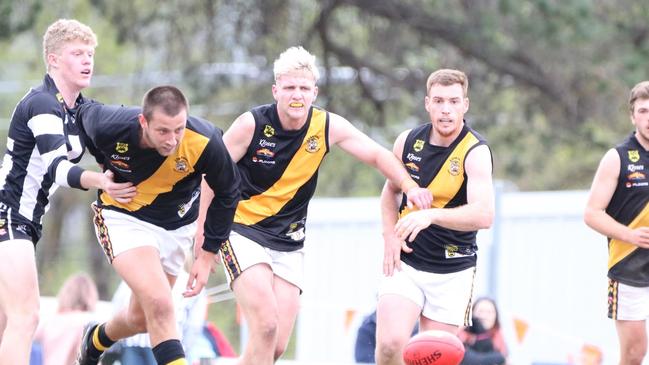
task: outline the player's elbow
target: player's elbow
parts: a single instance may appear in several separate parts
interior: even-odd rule
[[[476,219],[475,223],[477,227],[477,229],[488,229],[493,225],[495,213],[493,209],[482,209],[477,216]]]

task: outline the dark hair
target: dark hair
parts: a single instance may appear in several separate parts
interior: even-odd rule
[[[188,113],[189,111],[189,107],[188,102],[181,90],[174,86],[168,85],[164,85],[155,87],[146,92],[142,101],[142,113],[145,118],[150,121],[156,108],[161,111],[166,115],[172,117],[177,115],[184,110]]]
[[[631,114],[633,114],[635,106],[635,102],[639,99],[649,99],[649,81],[644,81],[635,85],[631,91],[629,97],[629,109]]]
[[[478,303],[485,301],[490,302],[493,306],[495,310],[495,319],[493,329],[496,330],[500,328],[499,313],[495,300],[489,297],[478,297],[474,302],[472,308],[472,312],[474,311]]]

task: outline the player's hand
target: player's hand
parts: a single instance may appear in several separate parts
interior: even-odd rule
[[[627,241],[637,246],[645,249],[649,248],[649,227],[639,227],[632,230],[630,235]]]
[[[216,255],[217,254],[201,249],[192,266],[187,283],[185,292],[183,292],[183,297],[191,297],[199,294],[206,284]]]
[[[399,220],[395,226],[395,234],[399,240],[411,242],[415,239],[419,232],[432,224],[433,215],[436,209],[427,209],[425,210],[420,210],[411,212]]]
[[[402,250],[407,253],[412,252],[412,249],[406,245],[406,243],[398,239],[394,233],[390,232],[384,234],[384,249],[383,272],[385,276],[392,276],[396,270],[401,271],[401,264],[400,255]]]
[[[421,210],[430,208],[432,204],[433,198],[432,193],[426,188],[417,186],[409,189],[406,193],[407,201],[407,205],[409,209],[413,209],[414,206]]]
[[[110,170],[106,170],[103,175],[101,182],[101,189],[118,202],[121,203],[129,203],[137,193],[136,188],[131,182],[117,183],[114,182],[114,173]]]

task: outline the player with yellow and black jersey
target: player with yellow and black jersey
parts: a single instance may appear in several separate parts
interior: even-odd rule
[[[361,161],[373,166],[407,193],[410,204],[422,207],[430,207],[431,195],[427,190],[417,186],[394,155],[362,133],[343,117],[312,105],[318,90],[316,85],[319,75],[314,56],[301,47],[292,47],[280,55],[274,65],[275,83],[271,88],[276,103],[257,107],[237,118],[224,135],[225,143],[242,176],[242,198],[238,206],[230,240],[220,251],[227,275],[250,329],[249,341],[239,364],[271,364],[285,351],[299,307],[299,297],[302,285],[305,230],[308,204],[315,190],[319,165],[331,146],[336,145]],[[208,193],[204,190],[201,199],[209,199]]]
[[[433,200],[431,209],[414,209],[407,206],[401,189],[390,182],[386,182],[381,197],[384,244],[384,277],[380,285],[377,313],[377,364],[383,365],[401,363],[403,348],[410,337],[413,326],[419,321],[420,330],[444,330],[455,334],[460,326],[469,325],[476,260],[476,234],[479,229],[487,228],[492,224],[494,213],[494,196],[492,180],[492,159],[490,150],[483,138],[465,124],[464,117],[469,107],[467,76],[462,71],[442,69],[434,72],[428,77],[425,104],[431,122],[402,133],[394,144],[393,153],[400,158],[414,180],[433,194]]]
[[[236,206],[239,199],[239,174],[223,143],[221,131],[205,120],[189,116],[187,100],[180,90],[172,86],[159,86],[148,91],[144,97],[142,109],[91,103],[80,108],[77,118],[87,139],[88,148],[100,164],[114,173],[116,181],[129,181],[136,185],[137,193],[129,203],[122,203],[101,192],[93,207],[95,211],[94,222],[98,239],[113,267],[131,288],[134,294],[128,307],[104,324],[91,327],[86,331],[78,361],[79,365],[96,364],[105,350],[118,340],[145,331],[149,333],[157,364],[186,364],[175,322],[171,289],[185,261],[185,253],[191,249],[196,230],[202,176],[215,193],[208,207],[202,245],[196,251],[196,260],[192,266],[185,296],[197,295],[205,284],[217,251],[227,242]]]
[[[608,264],[609,289],[608,294],[608,317],[615,320],[620,344],[620,364],[640,364],[645,356],[647,345],[646,320],[649,314],[649,176],[647,176],[649,167],[649,81],[644,81],[637,84],[631,91],[629,99],[630,118],[636,130],[620,144],[606,153],[600,163],[593,181],[584,217],[586,224],[608,238],[609,259]]]

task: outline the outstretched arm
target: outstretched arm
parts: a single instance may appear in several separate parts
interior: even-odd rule
[[[330,144],[336,144],[342,149],[363,162],[376,168],[393,184],[406,193],[409,206],[415,206],[420,209],[425,209],[430,207],[432,202],[432,196],[428,189],[419,187],[417,183],[412,180],[401,162],[394,154],[371,139],[352,125],[349,121],[334,113],[330,113],[330,123],[329,130]]]

